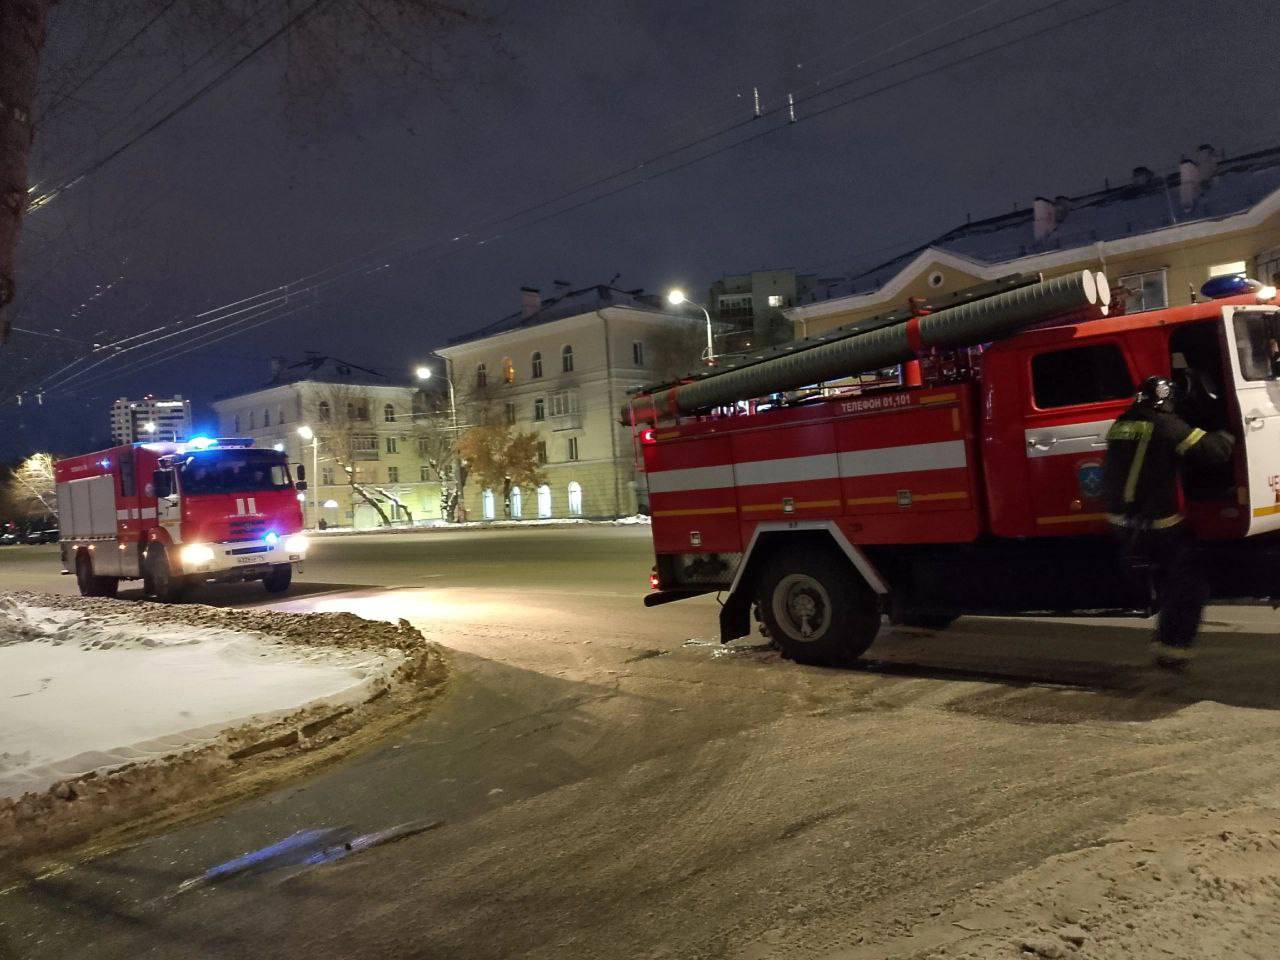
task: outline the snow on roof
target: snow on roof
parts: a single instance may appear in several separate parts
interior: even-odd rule
[[[872,292],[883,286],[916,257],[929,248],[946,251],[982,264],[991,265],[1041,253],[1085,247],[1092,243],[1134,236],[1185,223],[1222,219],[1249,210],[1280,188],[1280,147],[1276,147],[1219,161],[1213,174],[1205,180],[1192,207],[1183,210],[1180,197],[1180,174],[1176,172],[1072,197],[1059,197],[1059,226],[1041,241],[1034,238],[1034,210],[1030,207],[957,226],[934,239],[883,262],[856,266],[849,276],[819,280],[807,303]]]
[[[574,290],[564,289],[552,296],[540,299],[540,305],[537,311],[528,316],[520,309],[472,331],[450,338],[446,343],[454,345],[486,338],[497,334],[539,325],[609,307],[625,307],[649,311],[662,312],[661,298],[654,294],[645,294],[642,289],[623,290],[608,284],[598,284]]]

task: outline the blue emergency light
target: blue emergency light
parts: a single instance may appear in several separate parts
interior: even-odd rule
[[[1262,285],[1259,281],[1248,278],[1238,274],[1231,274],[1211,278],[1199,288],[1201,294],[1210,299],[1219,299],[1255,293],[1261,289]]]

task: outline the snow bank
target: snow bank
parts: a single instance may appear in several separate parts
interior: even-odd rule
[[[140,623],[125,612],[105,615],[32,605],[10,597],[0,597],[0,797],[42,790],[59,781],[211,742],[228,726],[271,717],[312,704],[343,705],[364,700],[404,661],[403,652],[290,645],[268,635],[216,625]]]
[[[613,519],[560,518],[478,521],[455,523],[439,520],[433,520],[410,526],[406,525],[360,529],[331,526],[324,530],[308,531],[308,536],[314,535],[330,537],[375,534],[403,534],[447,530],[535,527],[613,526],[649,525],[652,521],[648,515],[637,514]]]

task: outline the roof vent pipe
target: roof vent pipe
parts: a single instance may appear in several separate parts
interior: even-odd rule
[[[522,318],[527,319],[536,314],[541,309],[541,304],[540,289],[531,287],[521,287],[521,308]]]
[[[1196,160],[1200,168],[1202,184],[1216,174],[1219,156],[1213,145],[1205,143],[1198,146],[1196,153]]]
[[[1199,197],[1202,179],[1202,171],[1197,163],[1189,159],[1183,158],[1180,164],[1179,193],[1179,200],[1183,211],[1188,212],[1193,209]]]
[[[1055,231],[1057,224],[1057,214],[1054,202],[1044,197],[1037,197],[1033,202],[1033,221],[1034,237],[1036,241],[1043,240]]]
[[[1132,180],[1134,185],[1138,187],[1145,187],[1150,185],[1154,180],[1155,175],[1149,167],[1144,166],[1134,167],[1132,174]]]

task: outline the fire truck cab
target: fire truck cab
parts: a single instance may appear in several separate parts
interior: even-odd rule
[[[1280,597],[1280,314],[1273,289],[1165,310],[1037,325],[961,355],[934,352],[923,359],[928,371],[919,385],[872,391],[842,384],[764,398],[690,416],[653,417],[638,427],[650,499],[657,564],[647,605],[722,590],[721,630],[724,643],[750,633],[752,608],[765,631],[792,660],[815,663],[846,662],[866,651],[887,615],[890,621],[940,629],[960,615],[1151,615],[1154,584],[1119,557],[1100,495],[1107,431],[1148,375],[1170,375],[1179,385],[1178,415],[1204,430],[1226,429],[1238,438],[1233,463],[1183,477],[1184,516],[1200,541],[1213,602],[1270,602]]]
[[[61,533],[61,558],[64,574],[75,574],[83,596],[114,596],[122,580],[143,580],[147,594],[164,601],[178,601],[190,587],[201,583],[258,580],[273,594],[288,590],[295,566],[305,559],[308,543],[303,535],[299,491],[306,487],[302,474],[295,485],[284,453],[253,447],[251,438],[210,439],[198,437],[184,443],[139,443],[61,460],[55,467]]]

